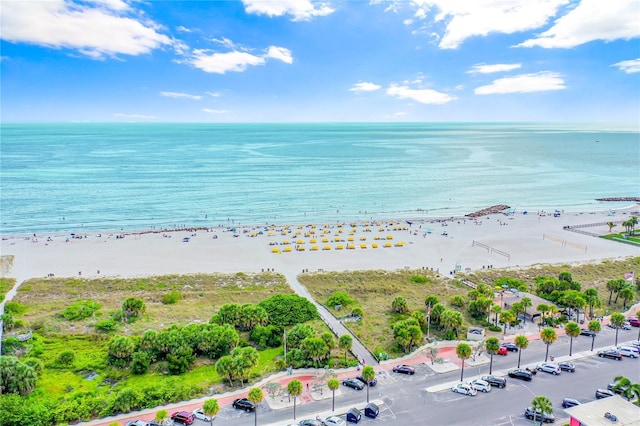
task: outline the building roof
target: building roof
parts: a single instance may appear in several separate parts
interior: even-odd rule
[[[584,426],[612,426],[614,423],[604,417],[604,413],[608,412],[616,416],[618,420],[615,424],[617,426],[631,426],[640,424],[640,408],[632,403],[617,395],[610,397],[596,400],[592,402],[572,407],[565,410],[571,417],[577,420]]]

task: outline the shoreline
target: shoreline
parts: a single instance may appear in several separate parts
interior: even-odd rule
[[[605,223],[611,221],[619,223],[636,213],[639,207],[635,204],[624,210],[594,212],[562,213],[556,218],[552,213],[494,213],[474,218],[461,217],[363,222],[312,223],[204,228],[197,229],[84,232],[75,239],[66,233],[3,237],[0,242],[1,254],[13,256],[11,267],[2,275],[21,282],[30,278],[45,277],[108,278],[179,274],[257,272],[269,270],[291,276],[306,271],[431,269],[445,275],[487,268],[521,268],[542,263],[563,263],[588,262],[639,256],[640,248],[603,239],[566,231],[566,226],[598,224],[588,230],[599,235],[610,233]]]
[[[582,209],[573,210],[569,209],[520,209],[504,204],[498,204],[471,212],[449,215],[420,216],[416,215],[370,217],[370,219],[301,221],[278,221],[242,223],[229,219],[226,224],[219,223],[206,226],[199,224],[190,225],[186,224],[174,227],[113,227],[97,228],[80,226],[63,230],[42,231],[38,232],[6,232],[0,231],[0,240],[6,240],[18,238],[50,236],[55,237],[75,234],[92,235],[104,234],[113,235],[117,234],[130,235],[138,235],[158,233],[203,231],[212,232],[216,230],[229,230],[234,228],[255,229],[275,226],[276,227],[322,224],[348,224],[353,223],[362,224],[368,222],[401,223],[408,222],[421,224],[430,223],[440,223],[444,221],[471,219],[493,214],[519,214],[530,211],[532,215],[543,214],[551,214],[555,211],[561,211],[563,215],[594,215],[624,212],[631,214],[640,215],[640,196],[639,201],[614,208],[590,209],[586,211]],[[600,200],[611,202],[632,201],[633,197],[614,197]],[[428,212],[428,210],[418,209],[414,212]]]

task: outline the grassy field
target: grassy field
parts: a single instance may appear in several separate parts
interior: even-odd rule
[[[327,308],[337,317],[344,316],[355,307],[360,307],[364,312],[363,320],[359,322],[347,322],[343,323],[374,353],[387,352],[391,358],[404,354],[394,343],[391,325],[403,316],[391,312],[391,303],[395,297],[401,296],[406,299],[410,311],[426,311],[425,300],[428,295],[434,295],[447,305],[450,298],[455,295],[466,295],[469,288],[429,270],[406,270],[390,271],[372,270],[367,271],[310,273],[299,275],[299,280],[319,303],[326,304],[327,298],[337,291],[346,291],[357,302],[353,305],[336,312],[333,306]],[[415,282],[410,279],[415,276],[427,277],[426,282]]]
[[[245,273],[229,274],[165,276],[130,279],[73,279],[51,278],[31,279],[22,284],[14,301],[24,304],[28,309],[21,317],[28,325],[45,328],[48,333],[60,333],[83,334],[92,332],[91,324],[98,320],[107,318],[110,312],[119,309],[126,298],[133,297],[143,300],[146,305],[146,313],[142,319],[132,324],[127,324],[125,332],[132,334],[140,334],[149,329],[160,330],[173,324],[184,325],[191,323],[208,322],[220,306],[226,303],[256,303],[275,294],[292,294],[291,289],[282,275],[274,273],[246,274]],[[82,300],[92,300],[97,302],[103,307],[91,318],[81,321],[67,321],[60,314],[65,308],[73,303]],[[162,304],[162,296],[177,290],[183,299],[174,304]]]
[[[4,299],[6,294],[15,284],[15,280],[14,279],[4,278],[0,278],[0,301],[1,303]]]

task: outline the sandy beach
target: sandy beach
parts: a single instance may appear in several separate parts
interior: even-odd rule
[[[225,272],[258,272],[269,269],[288,274],[322,270],[333,271],[375,269],[432,268],[446,275],[458,268],[463,271],[487,268],[517,268],[546,263],[578,263],[640,255],[640,248],[566,230],[565,226],[600,224],[581,229],[598,235],[608,233],[606,222],[618,223],[614,231],[622,229],[620,223],[638,212],[640,206],[634,205],[614,213],[602,212],[562,213],[556,218],[552,212],[536,212],[486,215],[475,219],[461,218],[412,221],[375,221],[352,224],[348,223],[279,225],[230,228],[216,228],[207,230],[135,233],[109,232],[78,234],[74,238],[68,234],[26,236],[3,236],[0,247],[3,256],[14,255],[13,266],[2,274],[20,282],[28,278],[52,275],[58,277],[130,277],[150,275]],[[355,248],[347,249],[351,243]]]

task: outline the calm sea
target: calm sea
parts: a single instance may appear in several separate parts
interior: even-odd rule
[[[404,218],[429,218],[464,214],[495,204],[507,204],[519,210],[560,209],[572,211],[603,210],[631,203],[596,203],[598,197],[640,195],[640,135],[637,130],[600,130],[595,126],[531,124],[419,123],[405,124],[351,124],[3,124],[1,129],[0,206],[1,210],[0,231],[3,235],[54,231],[135,229],[182,226],[212,226],[232,224],[301,223]]]

